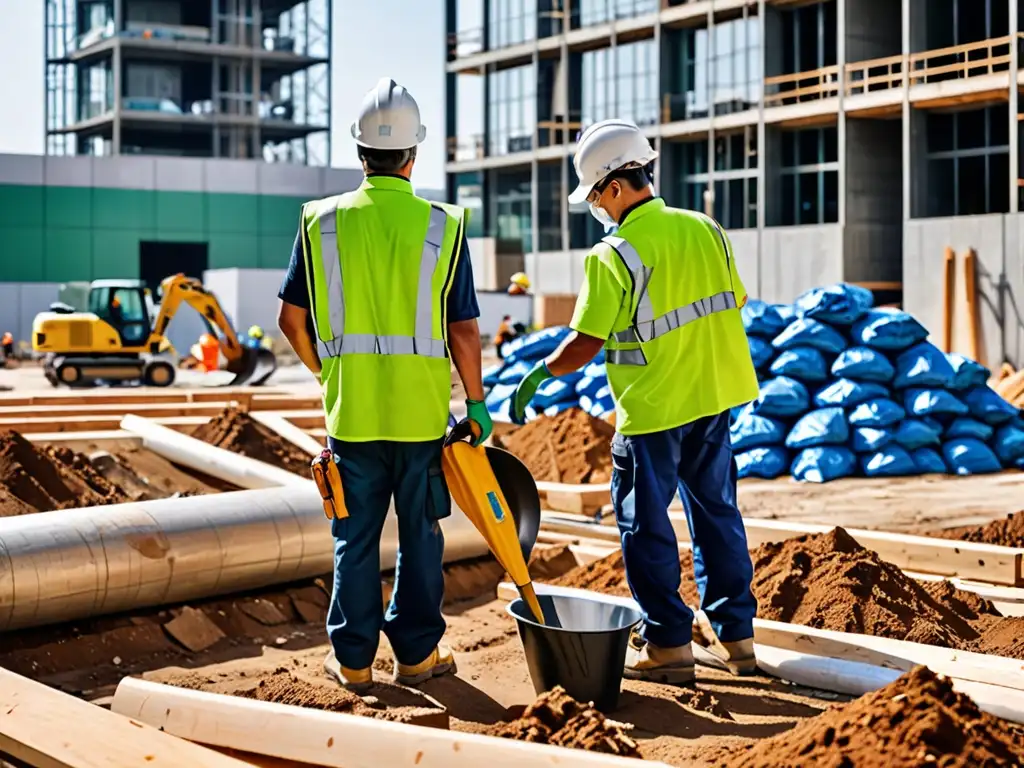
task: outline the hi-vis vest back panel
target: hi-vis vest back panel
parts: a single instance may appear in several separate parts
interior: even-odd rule
[[[739,309],[745,295],[725,234],[712,219],[697,213],[667,207],[657,199],[632,211],[616,234],[605,238],[597,248],[608,248],[629,274],[628,313],[623,313],[605,347],[609,382],[617,407],[616,428],[625,435],[644,434],[680,426],[719,413],[758,397],[758,386]]]
[[[451,381],[447,343],[446,300],[461,248],[464,214],[458,207],[431,203],[413,195],[410,184],[398,178],[373,176],[354,192],[305,204],[302,215],[308,242],[304,247],[318,352],[323,366],[322,381],[328,434],[347,441],[391,440],[404,442],[433,440],[443,436],[448,419]]]

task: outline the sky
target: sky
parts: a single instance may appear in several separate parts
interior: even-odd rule
[[[445,151],[444,100],[445,33],[442,1],[431,0],[334,0],[333,16],[332,127],[332,166],[356,166],[355,146],[348,131],[362,97],[380,77],[389,76],[408,88],[419,104],[428,137],[420,149],[414,176],[416,185],[426,188],[443,188]],[[0,72],[5,73],[0,86],[0,153],[42,154],[44,146],[44,51],[43,36],[44,0],[10,0],[0,3]]]

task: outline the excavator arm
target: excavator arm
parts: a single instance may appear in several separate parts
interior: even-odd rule
[[[167,327],[184,302],[198,312],[219,344],[220,350],[227,362],[227,370],[237,375],[230,385],[241,384],[253,379],[252,384],[262,384],[276,368],[276,361],[273,354],[267,350],[252,349],[242,345],[236,332],[224,313],[215,295],[209,291],[198,281],[180,274],[167,277],[161,284],[162,299],[159,312],[153,327],[149,342],[151,349],[165,342]]]

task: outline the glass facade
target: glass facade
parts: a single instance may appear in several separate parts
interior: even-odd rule
[[[495,238],[498,252],[515,252],[528,253],[532,252],[531,184],[529,168],[492,171],[489,181],[490,199],[490,214],[487,229],[487,236]]]
[[[496,49],[512,46],[534,40],[536,36],[537,0],[489,0],[488,18],[489,48]]]
[[[778,209],[781,217],[777,223],[783,225],[803,225],[838,222],[838,135],[836,127],[826,127],[782,132],[780,137],[781,151],[781,193]]]
[[[528,151],[533,148],[536,125],[536,78],[533,66],[528,65],[489,73],[488,78],[488,155],[498,156],[516,152]]]
[[[583,127],[613,117],[630,119],[641,126],[657,124],[659,111],[657,53],[652,39],[629,44],[582,53],[581,120]]]
[[[1005,104],[981,109],[950,113],[930,113],[926,115],[926,132],[927,216],[942,216],[1002,213],[1009,212],[1009,116]]]
[[[572,24],[573,28],[589,26],[604,23],[618,19],[624,19],[655,12],[658,8],[658,0],[576,0],[572,4]]]
[[[828,0],[826,2],[809,5],[782,12],[782,21],[783,73],[805,72],[837,64],[837,0]]]
[[[754,17],[716,24],[711,31],[711,59],[709,64],[712,98],[716,115],[756,108],[760,95],[763,68],[760,46],[760,27],[758,19]],[[698,54],[709,47],[705,41],[702,47],[699,41],[702,35],[706,38],[710,35],[705,29],[696,33]],[[704,66],[702,60],[698,59],[696,77],[701,78]]]
[[[755,128],[749,127],[727,134],[716,135],[713,148],[713,172],[709,170],[709,144],[706,140],[675,143],[668,149],[669,160],[662,172],[663,184],[669,197],[675,197],[674,190],[679,190],[679,200],[669,199],[669,204],[678,204],[684,208],[711,213],[728,230],[757,227],[757,177],[758,155]],[[664,179],[667,173],[671,179]]]
[[[483,172],[476,171],[458,174],[455,179],[454,186],[454,203],[466,209],[469,214],[469,222],[466,233],[467,237],[477,238],[484,236],[483,194]]]

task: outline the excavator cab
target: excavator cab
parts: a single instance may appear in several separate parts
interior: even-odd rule
[[[94,282],[90,289],[88,311],[107,323],[118,333],[123,347],[138,347],[144,345],[148,339],[154,318],[151,312],[152,302],[147,300],[147,290],[141,281],[130,280],[122,281],[105,280]]]

